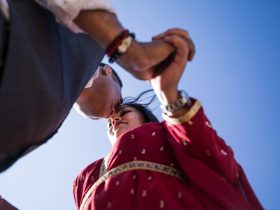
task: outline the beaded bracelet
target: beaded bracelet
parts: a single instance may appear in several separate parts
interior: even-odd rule
[[[127,30],[123,30],[108,46],[105,51],[105,52],[109,58],[109,62],[112,63],[113,63],[118,59],[121,54],[125,53],[132,43],[132,42],[135,38],[135,34],[133,33],[129,33],[129,31]]]

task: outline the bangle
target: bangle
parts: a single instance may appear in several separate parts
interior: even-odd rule
[[[105,52],[109,58],[109,62],[112,63],[113,63],[118,59],[120,55],[125,53],[131,45],[133,40],[135,39],[135,34],[133,33],[129,33],[129,31],[128,30],[124,30],[109,44],[105,51]]]
[[[201,103],[199,101],[195,100],[193,100],[193,104],[190,106],[188,111],[181,116],[177,117],[171,117],[165,113],[162,114],[163,119],[171,125],[176,125],[181,124],[186,122],[190,122],[191,119],[197,114],[201,107]]]

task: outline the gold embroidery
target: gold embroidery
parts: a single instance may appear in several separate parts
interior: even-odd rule
[[[185,180],[184,174],[180,171],[172,167],[166,165],[145,161],[130,161],[132,162],[125,163],[116,167],[112,169],[107,172],[96,181],[90,188],[85,195],[83,199],[79,209],[81,210],[83,209],[85,204],[89,198],[92,193],[98,186],[109,178],[128,171],[137,170],[147,170],[161,173],[172,176],[180,180]]]
[[[175,118],[170,117],[165,114],[162,115],[165,121],[166,120],[169,124],[173,125],[171,124],[175,125],[180,124],[185,122],[189,122],[197,113],[199,110],[201,106],[201,103],[199,101],[195,101],[195,102],[192,107],[191,107],[189,111],[188,111],[183,115],[179,117]]]

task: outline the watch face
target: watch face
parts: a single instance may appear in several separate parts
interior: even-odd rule
[[[177,110],[183,107],[189,100],[189,96],[186,91],[182,90],[180,91],[179,92],[179,98],[174,102],[170,104],[164,105],[163,104],[160,106],[163,111],[169,115],[170,115]]]
[[[182,90],[180,92],[181,98],[183,98],[188,99],[189,97],[189,96],[186,91]]]

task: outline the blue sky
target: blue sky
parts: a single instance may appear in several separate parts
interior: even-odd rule
[[[139,41],[148,41],[152,36],[172,27],[180,27],[189,31],[196,45],[197,52],[193,62],[189,63],[180,83],[180,89],[184,89],[201,101],[209,118],[217,131],[234,150],[236,158],[243,167],[248,176],[249,180],[265,209],[272,210],[279,210],[280,203],[278,196],[280,185],[279,155],[280,141],[280,87],[279,83],[280,77],[280,5],[277,1],[251,0],[241,0],[227,1],[217,0],[209,1],[177,0],[169,1],[163,0],[143,1],[113,0],[115,7],[124,26],[135,33]],[[0,193],[20,209],[25,210],[75,209],[72,193],[72,183],[79,171],[95,160],[104,156],[111,148],[106,134],[105,121],[94,121],[83,118],[73,110],[55,137],[35,151],[23,158],[5,173],[0,174]],[[147,83],[136,80],[115,64],[115,68],[120,74],[124,83],[123,94],[133,96],[150,87]]]

